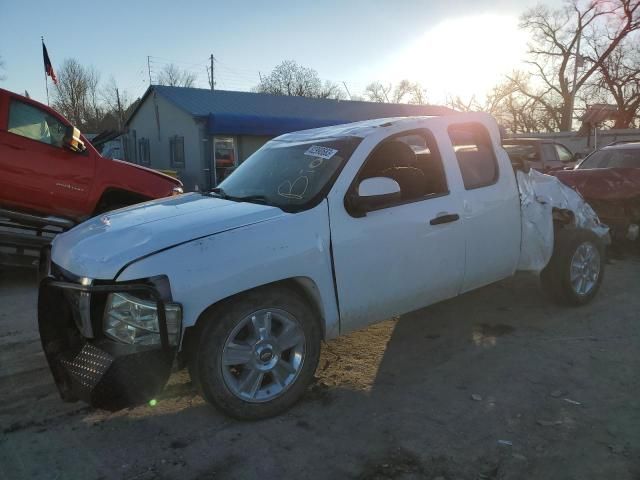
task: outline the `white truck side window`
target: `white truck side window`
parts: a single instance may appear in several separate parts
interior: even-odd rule
[[[454,148],[464,183],[465,189],[469,190],[492,185],[497,182],[499,173],[496,159],[490,137],[485,127],[477,123],[451,125],[448,129],[449,137]]]
[[[400,186],[402,203],[410,202],[446,194],[449,192],[441,158],[433,138],[428,132],[414,132],[394,137],[381,143],[368,158],[360,173],[357,183],[366,178],[379,177],[388,177],[396,181]]]

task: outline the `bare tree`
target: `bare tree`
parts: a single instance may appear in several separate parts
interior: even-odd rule
[[[613,103],[617,106],[618,112],[612,128],[629,128],[633,126],[635,119],[640,115],[640,50],[638,46],[639,36],[630,41],[621,43],[605,61],[599,66],[599,75],[595,87],[607,95],[601,95],[607,103]]]
[[[84,127],[91,131],[98,131],[101,122],[104,115],[104,109],[101,100],[99,90],[100,75],[94,67],[85,67],[87,83],[87,89],[84,108],[84,119],[85,123]]]
[[[117,127],[120,131],[123,128],[126,121],[126,113],[128,108],[132,103],[127,92],[119,88],[114,77],[112,76],[106,86],[103,87],[102,92],[102,97],[105,107],[106,112],[114,116],[116,120]]]
[[[418,82],[414,82],[404,79],[399,82],[395,87],[390,83],[385,85],[379,81],[370,82],[365,89],[364,95],[367,100],[382,103],[398,103],[425,104],[427,100],[426,95],[426,91]]]
[[[160,71],[158,78],[158,84],[170,86],[189,87],[194,87],[197,78],[195,74],[186,70],[183,70],[174,64],[168,64]]]
[[[464,101],[461,97],[448,98],[446,104],[457,111],[483,111],[492,114],[502,126],[510,133],[522,133],[557,130],[559,123],[557,98],[550,97],[541,91],[537,91],[531,84],[529,75],[523,72],[516,71],[492,89],[481,102],[474,96]],[[523,90],[537,93],[528,95],[522,94]]]
[[[76,59],[65,59],[62,65],[57,71],[58,82],[55,86],[53,105],[55,109],[59,111],[74,124],[81,128],[86,124],[86,106],[90,103],[88,99],[90,89],[95,80],[92,76],[91,70],[83,66]]]
[[[3,61],[1,54],[0,56],[0,72],[4,71],[5,67],[5,66],[4,59]],[[0,73],[0,81],[4,81],[6,79],[6,75]]]
[[[559,110],[559,129],[563,131],[571,130],[572,125],[575,99],[579,91],[592,76],[599,70],[616,48],[631,32],[640,29],[640,0],[569,0],[563,9],[551,10],[543,6],[538,6],[526,12],[521,18],[521,27],[531,32],[533,39],[529,46],[529,63],[532,67],[535,77],[544,86],[543,95],[560,99]],[[539,103],[545,101],[539,92],[523,89],[522,93]],[[590,38],[598,40],[598,49],[593,48],[594,42],[584,41]],[[548,101],[545,108],[552,105]]]
[[[319,77],[317,71],[311,68],[302,66],[291,60],[287,60],[278,65],[267,75],[260,78],[260,82],[253,90],[257,92],[279,95],[298,96],[317,98],[344,99],[345,97],[343,90],[338,84],[327,81],[323,82]]]
[[[374,81],[367,85],[364,92],[364,96],[368,101],[382,103],[391,103],[390,97],[392,90],[392,84],[385,85],[378,81]]]

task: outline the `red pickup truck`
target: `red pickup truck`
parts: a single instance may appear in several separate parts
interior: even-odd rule
[[[144,201],[182,193],[182,183],[178,180],[156,171],[126,162],[104,158],[69,121],[49,107],[33,100],[0,88],[0,216],[22,219],[32,224],[41,218],[44,224],[71,225],[103,212]]]

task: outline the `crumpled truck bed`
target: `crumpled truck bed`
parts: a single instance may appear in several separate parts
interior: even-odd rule
[[[592,231],[609,244],[609,228],[601,223],[596,213],[578,192],[562,183],[558,178],[531,169],[529,172],[517,171],[516,175],[520,196],[522,216],[522,231],[521,252],[517,270],[540,271],[547,265],[553,252],[554,242],[554,211],[560,213],[570,211],[573,215],[564,215],[569,217],[573,227],[587,229]]]

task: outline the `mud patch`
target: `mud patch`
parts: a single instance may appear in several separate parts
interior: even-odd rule
[[[425,476],[425,471],[424,467],[418,456],[412,452],[401,448],[389,452],[380,459],[371,461],[366,464],[364,470],[358,477],[361,480],[381,480],[402,478],[409,476],[418,475]]]
[[[92,408],[87,406],[48,419],[36,421],[36,420],[21,422],[15,422],[2,430],[3,434],[9,434],[32,428],[38,428],[37,432],[41,433],[47,430],[45,427],[51,426],[60,420],[90,411]]]
[[[213,464],[206,472],[202,472],[193,479],[196,480],[216,480],[226,478],[232,469],[239,464],[241,464],[247,459],[242,459],[235,455],[230,455],[220,461]]]
[[[316,381],[307,391],[304,397],[304,401],[318,401],[322,403],[322,405],[327,406],[331,404],[334,399],[332,394],[328,385],[320,381]]]
[[[500,324],[489,324],[483,323],[478,325],[474,326],[472,334],[472,339],[475,345],[485,347],[491,347],[495,346],[497,342],[497,338],[513,333],[516,329],[510,325]]]
[[[175,440],[170,443],[170,448],[175,449],[183,449],[187,447],[191,442],[190,442],[183,440]]]
[[[461,478],[467,478],[466,473],[461,471],[450,457],[444,456],[433,456],[423,461],[415,453],[403,448],[399,448],[388,452],[380,459],[367,462],[362,472],[357,478],[361,480],[379,480],[423,478],[428,479],[451,480]],[[481,470],[479,478],[493,479],[497,473],[497,467],[489,470]],[[488,475],[484,476],[486,471]]]

